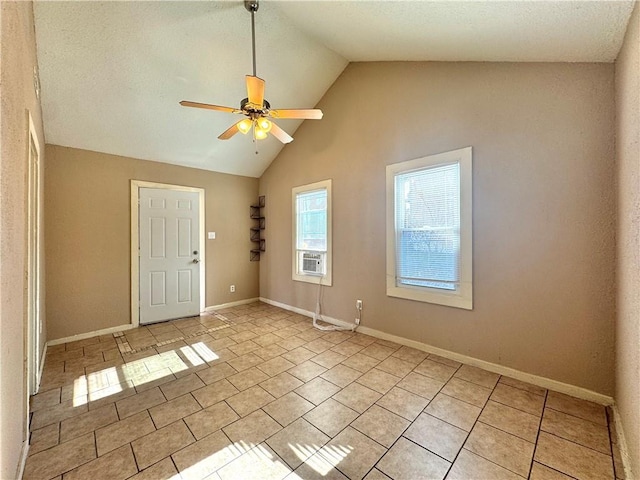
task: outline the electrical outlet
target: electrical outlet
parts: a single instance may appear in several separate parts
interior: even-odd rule
[[[361,300],[356,300],[356,309],[361,311],[363,308],[363,301]]]
[[[230,285],[230,292],[233,293],[237,290],[236,289],[235,285]]]

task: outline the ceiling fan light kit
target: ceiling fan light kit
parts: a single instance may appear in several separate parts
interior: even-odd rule
[[[246,134],[253,130],[253,141],[266,139],[270,133],[283,144],[292,142],[293,138],[272,121],[269,117],[284,119],[321,119],[323,115],[322,111],[318,109],[272,109],[268,101],[264,99],[265,81],[256,75],[255,30],[255,21],[254,16],[260,6],[258,0],[244,0],[244,6],[251,14],[252,47],[253,75],[246,75],[247,97],[241,101],[239,109],[228,107],[181,100],[180,105],[189,107],[207,109],[243,115],[247,117],[235,123],[219,136],[219,140],[228,140],[238,132]]]

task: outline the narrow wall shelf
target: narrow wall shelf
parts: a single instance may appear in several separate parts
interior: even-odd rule
[[[266,240],[262,237],[261,233],[266,227],[266,220],[263,214],[263,209],[265,206],[265,196],[258,196],[258,203],[250,206],[250,218],[256,222],[250,229],[250,241],[256,244],[256,248],[250,249],[250,261],[259,261],[261,252],[265,252],[266,248]]]

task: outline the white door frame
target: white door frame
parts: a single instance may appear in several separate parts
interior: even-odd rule
[[[28,159],[26,189],[27,229],[26,241],[27,245],[26,254],[26,314],[24,359],[25,365],[25,388],[27,399],[25,403],[26,409],[25,435],[28,435],[29,415],[29,397],[38,392],[42,358],[40,347],[42,331],[41,310],[41,207],[41,177],[39,141],[30,111],[28,114],[27,155]],[[35,151],[34,156],[31,147],[32,143]]]
[[[131,184],[131,323],[134,328],[140,326],[139,292],[139,188],[148,188],[163,189],[177,191],[194,192],[198,193],[199,199],[199,216],[200,230],[199,234],[200,270],[200,312],[204,311],[205,307],[205,278],[206,274],[205,241],[205,190],[200,188],[158,183],[135,180],[131,179]]]

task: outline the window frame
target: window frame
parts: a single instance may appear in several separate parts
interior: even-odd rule
[[[471,310],[473,309],[472,233],[472,146],[460,149],[393,164],[386,166],[386,233],[387,237],[386,268],[386,292],[388,296]],[[457,162],[460,166],[460,237],[460,283],[456,289],[451,291],[431,287],[400,285],[396,279],[396,241],[397,237],[396,228],[395,179],[397,175],[413,171],[448,165]]]
[[[316,284],[320,282],[325,286],[332,286],[332,180],[329,179],[313,183],[292,188],[292,280]],[[327,195],[326,220],[327,224],[326,229],[326,241],[325,266],[326,270],[324,276],[304,273],[298,273],[298,247],[297,236],[298,232],[297,197],[299,194],[312,192],[326,189]]]

